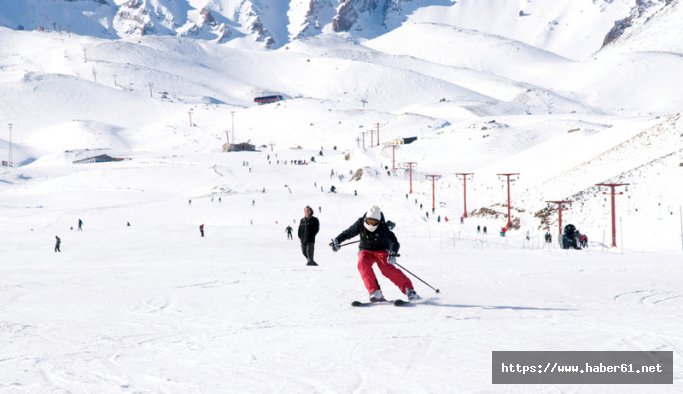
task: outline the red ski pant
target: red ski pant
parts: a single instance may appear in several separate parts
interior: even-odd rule
[[[402,271],[387,262],[388,252],[384,251],[378,251],[360,250],[359,255],[358,268],[364,283],[369,293],[373,292],[380,289],[380,287],[372,267],[376,263],[382,274],[393,282],[397,286],[398,286],[403,294],[406,294],[406,291],[413,288],[411,281]]]

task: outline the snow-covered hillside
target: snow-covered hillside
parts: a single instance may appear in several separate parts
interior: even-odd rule
[[[186,0],[30,1],[1,3],[0,54],[0,160],[13,164],[0,166],[0,235],[0,391],[15,392],[539,392],[547,391],[641,393],[637,386],[491,386],[491,350],[670,350],[681,358],[683,211],[683,56],[680,1],[526,1]],[[350,301],[368,298],[356,268],[355,244],[334,254],[326,245],[375,203],[395,223],[401,246],[399,263],[441,291],[440,295],[411,276],[425,303],[401,309],[388,305],[352,310]],[[286,225],[296,228],[305,205],[313,207],[322,224],[315,248],[318,267],[306,267],[298,241],[285,239]],[[558,241],[558,213],[546,201],[572,199],[562,218],[590,237],[587,250],[565,250],[542,239],[547,231]],[[598,183],[627,183],[616,197],[617,248],[613,248],[609,197]],[[498,232],[507,222],[507,186],[500,173],[519,173],[511,185],[512,227],[503,238]],[[679,393],[683,370],[675,360],[673,385],[647,386],[648,392]],[[223,152],[226,143],[253,143],[257,152]],[[387,279],[379,277],[386,296],[393,299],[403,297]],[[467,218],[460,222],[464,208],[462,172],[474,172],[467,182]],[[285,100],[256,106],[254,97],[280,94]],[[120,160],[104,163],[77,162],[103,154]],[[603,48],[606,33],[627,16],[618,29]],[[55,236],[61,237],[61,253],[53,252]],[[74,229],[79,218],[85,222],[84,231]],[[198,225],[205,224],[206,237],[199,237]]]
[[[574,59],[586,59],[603,45],[637,33],[654,18],[671,18],[674,23],[678,0],[652,0],[648,1],[618,0],[560,0],[548,2],[497,0],[294,0],[23,0],[0,2],[0,26],[23,30],[56,31],[105,38],[136,37],[146,35],[174,35],[222,43],[233,41],[232,46],[281,48],[294,40],[334,32],[343,32],[360,39],[375,38],[408,23],[439,23],[509,38]]]

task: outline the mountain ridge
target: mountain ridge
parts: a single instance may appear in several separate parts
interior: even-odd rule
[[[463,0],[457,2],[450,0],[148,0],[27,0],[20,2],[5,2],[0,5],[0,25],[17,30],[57,31],[110,39],[137,37],[147,35],[173,35],[255,48],[280,48],[300,39],[323,34],[340,34],[359,39],[373,39],[412,21],[432,21],[504,36],[566,56],[577,51],[576,57],[582,58],[614,42],[629,36],[663,11],[678,5],[679,0],[621,0],[562,0],[549,4]],[[586,32],[583,27],[588,24],[596,27],[594,32]],[[584,49],[571,48],[584,44]]]

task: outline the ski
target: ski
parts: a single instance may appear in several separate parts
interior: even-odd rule
[[[392,304],[395,306],[406,306],[404,305],[410,304],[410,302],[399,299],[395,299],[397,300],[389,300],[374,302],[369,302],[353,301],[351,304],[352,307],[367,307],[375,305],[386,304]]]
[[[369,302],[355,301],[351,302],[351,306],[356,307],[367,307],[375,305],[385,304],[389,304],[395,302],[391,300],[387,300],[383,301]]]

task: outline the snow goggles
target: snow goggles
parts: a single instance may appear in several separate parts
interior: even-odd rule
[[[369,224],[367,225],[375,226],[379,224],[379,220],[378,219],[370,218],[365,218],[365,223]]]

